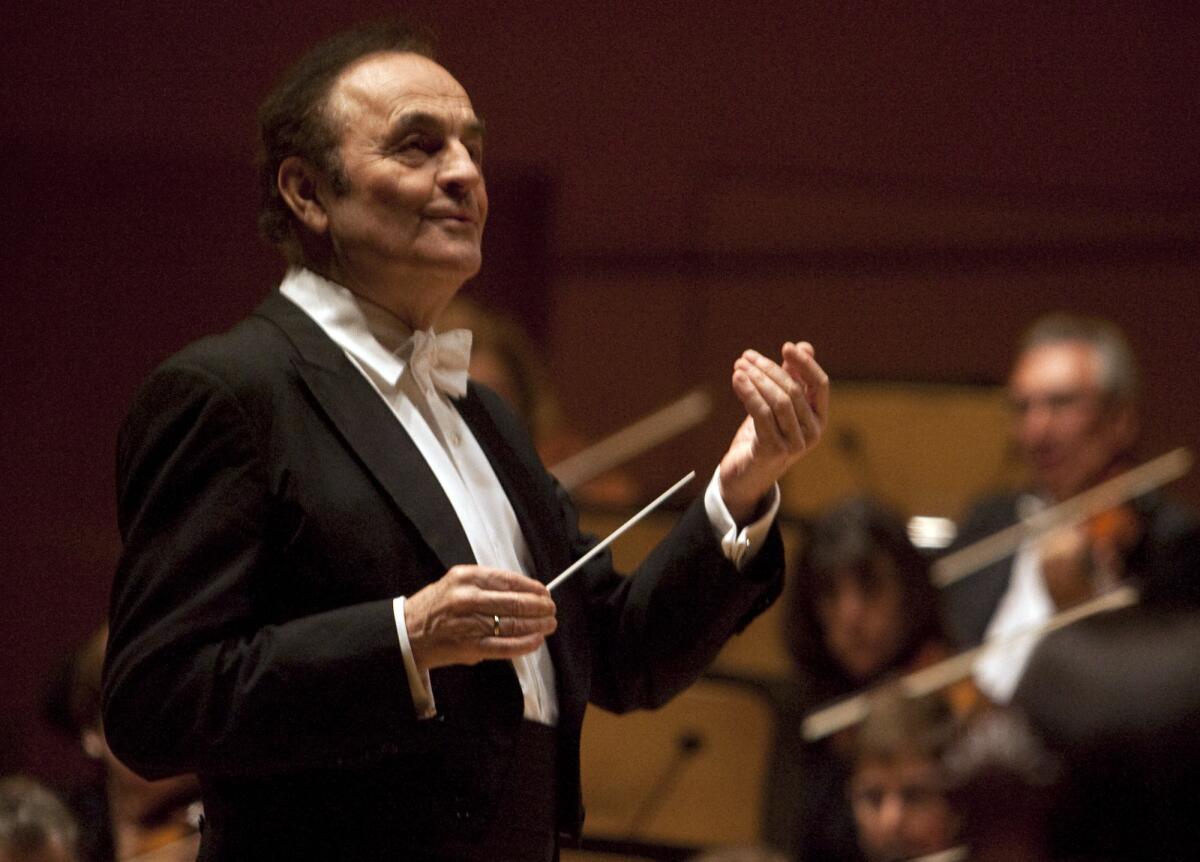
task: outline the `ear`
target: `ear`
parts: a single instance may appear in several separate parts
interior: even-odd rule
[[[94,728],[86,728],[81,733],[81,745],[88,757],[98,760],[102,759],[104,755],[105,745],[104,739],[100,731]]]
[[[299,156],[289,156],[282,161],[277,172],[277,187],[281,196],[298,221],[315,234],[322,234],[328,229],[328,215],[318,196],[318,189],[323,183],[323,175],[307,161]]]

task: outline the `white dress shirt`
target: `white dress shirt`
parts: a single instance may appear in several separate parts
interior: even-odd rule
[[[530,551],[511,505],[482,448],[448,397],[436,390],[423,390],[407,367],[403,351],[413,332],[391,313],[307,269],[290,268],[280,287],[281,293],[302,309],[343,351],[383,399],[425,459],[457,514],[478,564],[533,575]],[[705,493],[705,508],[727,558],[740,568],[750,561],[761,545],[779,508],[779,490],[775,487],[767,513],[739,531],[720,496],[716,472]],[[558,709],[553,666],[545,644],[532,653],[512,660],[524,697],[525,718],[551,725],[557,723]],[[413,700],[420,718],[437,714],[428,672],[419,672],[413,659],[404,618],[404,597],[397,597],[393,606],[399,643]]]
[[[1040,552],[1036,541],[1025,541],[1014,556],[1009,584],[990,620],[984,636],[985,649],[976,663],[975,680],[980,689],[992,702],[1003,705],[1010,701],[1034,649],[1042,638],[1035,630],[1056,613],[1056,607],[1048,591],[1043,577]],[[1045,508],[1044,502],[1028,494],[1018,501],[1019,517],[1026,518]]]

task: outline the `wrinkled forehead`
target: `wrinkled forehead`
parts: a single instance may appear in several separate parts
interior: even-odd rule
[[[417,112],[443,118],[447,123],[462,124],[477,122],[468,94],[455,78],[444,68],[433,60],[418,54],[393,52],[368,55],[351,64],[339,75],[329,93],[326,109],[331,119],[345,122],[389,125],[402,115]]]
[[[1082,341],[1062,341],[1035,345],[1021,354],[1014,368],[1010,381],[1010,389],[1014,395],[1044,391],[1074,391],[1094,388],[1099,382],[1101,361],[1097,350],[1091,345]]]

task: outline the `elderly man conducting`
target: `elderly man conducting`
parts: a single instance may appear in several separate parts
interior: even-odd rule
[[[104,708],[106,736],[117,755],[148,778],[193,771],[201,778],[206,814],[201,859],[549,859],[581,829],[578,747],[586,703],[618,711],[660,705],[693,681],[728,638],[771,603],[781,588],[782,548],[775,522],[778,478],[818,441],[826,422],[829,383],[807,343],[786,343],[778,362],[748,350],[733,364],[732,387],[748,414],[701,496],[634,574],[621,577],[602,553],[551,594],[545,585],[589,548],[569,500],[540,464],[520,425],[493,392],[465,380],[469,333],[432,334],[440,312],[478,268],[488,200],[482,175],[484,128],[461,85],[431,58],[424,38],[398,24],[345,33],[309,53],[262,106],[264,202],[261,224],[291,264],[279,289],[234,329],[191,345],[156,369],[137,395],[119,440],[119,515],[124,547],[113,590]]]

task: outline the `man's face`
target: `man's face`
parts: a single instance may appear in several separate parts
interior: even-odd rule
[[[346,69],[331,88],[326,113],[339,140],[338,155],[349,190],[339,196],[326,181],[320,197],[326,211],[333,258],[328,275],[336,281],[372,292],[386,292],[431,284],[458,286],[478,271],[481,261],[481,238],[487,214],[487,197],[482,174],[483,130],[464,89],[446,70],[430,59],[411,53],[384,53],[367,56]]]
[[[866,759],[857,766],[850,784],[851,803],[857,829],[859,845],[869,862],[896,862],[945,850],[954,845],[958,819],[949,806],[939,779],[936,764],[930,759],[913,755],[903,755],[891,760]]]
[[[1084,490],[1102,478],[1116,460],[1133,442],[1134,424],[1131,408],[1113,406],[1107,403],[1100,388],[1100,360],[1095,348],[1083,342],[1069,341],[1035,346],[1020,356],[1010,378],[1009,391],[1014,413],[1014,438],[1031,472],[1035,486],[1054,500],[1060,501]]]
[[[817,598],[817,612],[827,650],[849,676],[858,680],[864,680],[876,673],[894,659],[900,648],[904,631],[902,590],[894,564],[885,554],[879,554],[872,560],[870,572],[863,573],[853,568],[835,572],[831,580],[833,589]]]

